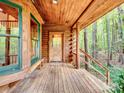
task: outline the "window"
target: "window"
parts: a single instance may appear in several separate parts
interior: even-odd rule
[[[31,64],[33,64],[37,61],[39,60],[40,46],[39,47],[40,43],[39,45],[40,41],[39,36],[40,36],[40,32],[39,27],[40,29],[38,21],[31,15],[31,46],[32,54],[31,52],[32,59]]]
[[[52,41],[52,46],[55,47],[60,47],[61,43],[61,36],[59,35],[53,35],[52,38],[53,38]]]
[[[11,68],[16,70],[18,68],[20,68],[21,64],[20,65],[21,53],[21,42],[20,37],[21,33],[20,35],[21,29],[21,7],[14,4],[8,1],[0,1],[0,71],[2,71],[6,70],[6,71]]]

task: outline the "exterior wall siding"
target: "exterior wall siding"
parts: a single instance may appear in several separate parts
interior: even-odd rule
[[[10,1],[5,0],[5,2],[11,2],[15,4],[20,5],[22,8],[22,38],[21,36],[22,42],[22,47],[21,49],[22,53],[22,57],[21,61],[22,67],[20,71],[20,72],[15,73],[13,74],[9,74],[2,76],[0,76],[0,86],[1,86],[8,84],[12,82],[14,82],[24,78],[27,73],[28,75],[28,71],[31,66],[31,39],[30,32],[31,34],[30,25],[31,14],[35,17],[40,24],[40,28],[41,26],[40,31],[41,35],[42,35],[42,27],[43,21],[40,15],[37,10],[34,6],[32,2],[30,1],[32,0],[8,0]],[[40,46],[40,51],[42,51],[42,46]],[[42,40],[39,41],[41,41],[40,45],[41,43],[42,45]],[[42,36],[39,37],[42,39],[42,37]],[[41,56],[42,58],[42,53]],[[1,90],[1,87],[0,88]]]

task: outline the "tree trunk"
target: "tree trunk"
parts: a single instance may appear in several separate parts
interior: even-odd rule
[[[113,54],[114,43],[115,41],[115,31],[114,26],[115,28],[114,19],[112,19],[112,37],[111,48],[110,59],[111,61],[113,57],[112,53]]]
[[[87,31],[88,30],[84,29],[84,48],[86,53],[88,53],[88,42],[87,35]],[[88,66],[89,65],[85,64],[85,69],[88,70]],[[85,61],[88,62],[88,59],[85,55]]]
[[[107,66],[110,66],[110,54],[111,50],[110,45],[111,41],[110,43],[110,27],[109,20],[110,22],[109,17],[110,16],[106,16],[106,25],[107,37],[107,41],[108,49],[108,53]]]
[[[119,7],[117,8],[118,12],[118,25],[119,37],[121,40],[123,37],[123,33],[122,24],[123,24],[121,16],[121,9],[122,11],[121,7]]]
[[[123,42],[123,47],[122,58],[122,64],[124,64],[124,44]]]
[[[118,12],[118,27],[119,35],[119,39],[121,39],[122,41],[123,44],[123,28],[122,29],[123,22],[121,17],[122,13],[121,15],[122,8],[120,7],[117,8]],[[124,49],[121,43],[119,51],[119,62],[122,62],[122,65],[124,63],[124,59],[123,55],[124,55],[123,51]]]
[[[97,25],[96,21],[93,25],[92,30],[93,28],[92,35],[92,56],[95,58],[97,58],[97,50],[96,52],[97,48]]]

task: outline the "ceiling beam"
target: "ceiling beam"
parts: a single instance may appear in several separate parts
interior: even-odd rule
[[[73,29],[73,27],[83,15],[93,3],[95,0],[92,0],[86,8],[76,20],[73,24],[72,27]]]
[[[56,31],[63,31],[70,30],[71,27],[65,25],[61,25],[51,24],[44,24],[43,26],[43,30]]]
[[[44,17],[42,15],[39,11],[38,5],[39,7],[40,5],[39,0],[31,0],[32,3],[37,10],[41,17],[44,23],[45,23]],[[37,2],[38,2],[38,3],[37,4]],[[40,9],[41,9],[41,8],[40,7]]]
[[[111,11],[113,11],[111,10],[117,7],[123,3],[124,3],[124,0],[113,0],[115,1],[111,0],[106,0],[108,1],[104,2],[105,3],[98,7],[100,8],[96,10],[95,9],[94,13],[91,14],[93,15],[88,18],[87,19],[85,22],[83,20],[79,22],[81,23],[80,26],[82,28],[84,28],[91,24],[103,16]],[[108,6],[108,4],[109,4],[109,5]]]

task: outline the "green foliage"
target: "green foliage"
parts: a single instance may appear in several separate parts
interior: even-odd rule
[[[117,67],[111,66],[110,68],[109,66],[110,73],[110,77],[112,81],[112,88],[111,89],[112,93],[124,93],[124,69],[121,69]],[[92,64],[94,67],[102,73],[105,74],[104,70],[102,69],[98,66],[94,64]],[[106,66],[106,65],[105,64],[105,66]]]
[[[103,54],[104,56],[102,57],[102,61],[105,62],[108,60],[105,60],[111,58],[107,55],[110,53],[112,54],[113,58],[114,59],[118,60],[118,56],[115,56],[118,55],[118,52],[122,51],[122,48],[124,51],[124,4],[122,4],[122,5],[118,7],[113,10],[96,21],[95,23],[97,23],[97,31],[96,35],[97,39],[97,42],[95,42],[97,47],[95,47],[95,50],[98,52]],[[110,66],[112,67],[109,67],[110,71],[110,76],[114,85],[115,85],[113,89],[112,88],[113,93],[124,93],[124,69],[121,69],[114,66]],[[94,28],[92,28],[92,27],[94,23],[92,23],[92,24],[85,28],[86,30],[87,28],[87,33],[88,41],[87,39],[88,47],[88,52],[91,56],[93,51],[92,45],[93,47],[93,39],[94,39],[93,35],[92,31],[93,33]],[[83,48],[84,50],[84,46],[83,31],[84,31],[83,29],[80,33],[80,48]],[[92,64],[95,68],[104,74],[105,73],[99,66]],[[108,19],[106,22],[106,18]],[[115,53],[117,54],[115,55],[114,55]],[[105,61],[103,61],[104,58]],[[108,32],[109,29],[109,34]],[[105,64],[107,63],[102,63]],[[99,60],[101,60],[100,58]]]
[[[115,68],[111,67],[110,69],[109,67],[111,74],[111,78],[114,84],[114,88],[112,90],[113,93],[124,93],[124,70],[122,69]]]

